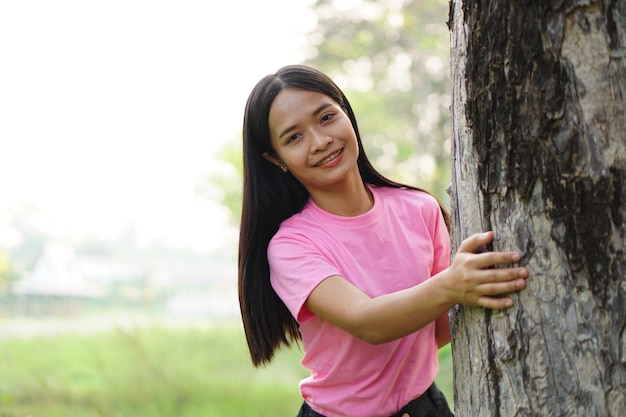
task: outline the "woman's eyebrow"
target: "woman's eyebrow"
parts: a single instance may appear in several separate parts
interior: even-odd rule
[[[332,105],[330,104],[332,103],[325,103],[321,105],[316,109],[316,110],[312,112],[312,115],[315,116],[319,115],[323,110]],[[296,128],[298,126],[296,125],[292,125],[283,130],[279,135],[278,138],[281,138],[290,131]]]
[[[326,108],[332,105],[329,103],[325,103],[321,105],[312,113],[313,116],[317,116],[320,113]]]
[[[278,138],[281,138],[286,134],[297,127],[297,125],[293,125],[283,130],[278,136]]]

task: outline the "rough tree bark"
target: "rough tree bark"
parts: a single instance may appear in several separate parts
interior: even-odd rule
[[[452,0],[450,5],[453,99],[453,177],[451,191],[453,219],[453,247],[475,231],[494,230],[496,237],[493,250],[520,250],[524,255],[522,261],[531,271],[528,288],[515,296],[516,306],[503,312],[458,306],[451,314],[455,384],[455,413],[461,417],[496,416],[626,417],[626,0]]]

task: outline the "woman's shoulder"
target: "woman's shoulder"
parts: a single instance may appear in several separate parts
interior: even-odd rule
[[[438,199],[428,192],[420,189],[404,188],[381,187],[379,197],[384,201],[385,213],[393,213],[393,216],[399,216],[399,218],[410,218],[414,220],[418,218],[422,219],[428,224],[433,225],[441,218],[441,209]]]
[[[302,210],[283,220],[274,236],[274,240],[278,237],[294,237],[308,240],[307,236],[308,236],[316,229],[320,227],[319,223],[311,216],[310,212],[309,203]]]

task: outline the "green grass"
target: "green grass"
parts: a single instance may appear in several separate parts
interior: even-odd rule
[[[296,349],[280,351],[272,365],[264,369],[254,369],[250,363],[241,328],[236,322],[210,329],[175,330],[156,327],[130,331],[119,330],[87,336],[71,335],[25,339],[0,339],[0,417],[141,417],[200,416],[205,417],[254,415],[260,417],[286,417],[295,415],[301,403],[297,382],[307,374],[300,364],[300,352]],[[441,370],[437,383],[451,401],[452,397],[450,350],[441,349]]]

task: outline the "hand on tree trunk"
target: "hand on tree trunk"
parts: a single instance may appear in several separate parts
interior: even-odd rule
[[[530,272],[524,267],[514,267],[509,265],[520,261],[521,255],[516,252],[486,252],[478,253],[479,249],[493,241],[493,232],[475,234],[462,242],[456,255],[450,267],[442,275],[446,283],[445,286],[455,304],[463,304],[484,307],[494,309],[503,309],[513,306],[513,300],[508,297],[501,297],[501,295],[521,290],[526,287],[526,279]]]

